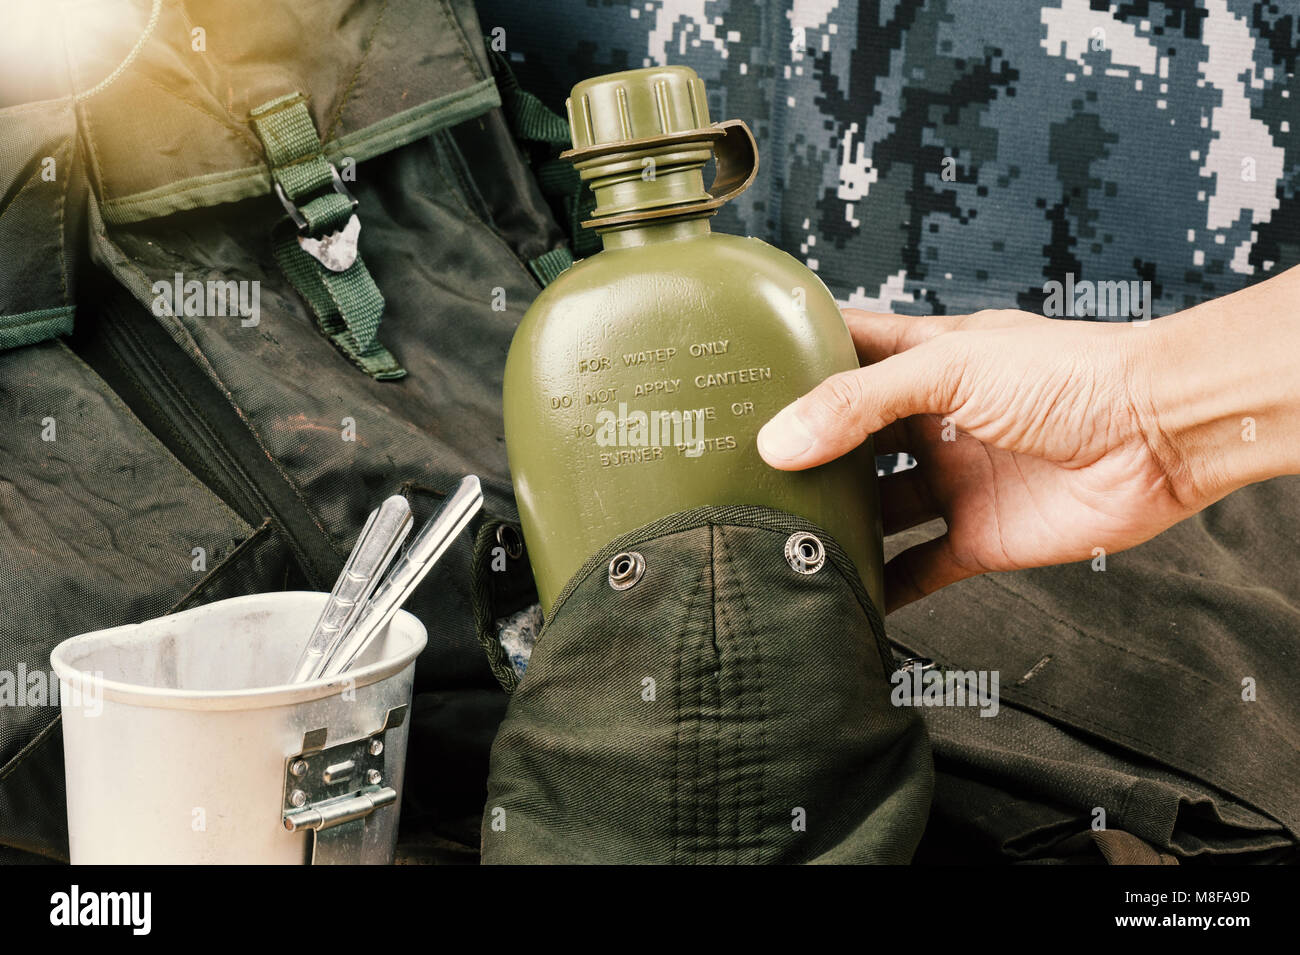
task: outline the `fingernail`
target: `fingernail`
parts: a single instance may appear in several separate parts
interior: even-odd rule
[[[814,441],[814,435],[795,413],[792,406],[788,406],[763,426],[758,435],[757,441],[760,452],[766,459],[783,461],[794,459],[802,455],[810,449]]]

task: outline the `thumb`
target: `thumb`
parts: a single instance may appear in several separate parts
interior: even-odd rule
[[[799,470],[815,466],[843,455],[892,422],[918,413],[945,413],[951,410],[951,389],[944,387],[946,365],[931,342],[890,356],[879,363],[829,377],[811,391],[786,407],[763,426],[757,439],[759,453],[769,465],[784,470]]]

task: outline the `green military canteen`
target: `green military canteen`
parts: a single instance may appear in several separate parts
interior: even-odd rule
[[[883,627],[881,529],[871,442],[833,463],[801,472],[779,472],[762,461],[755,442],[762,423],[829,375],[857,367],[854,344],[833,297],[814,274],[793,258],[756,239],[711,233],[709,217],[752,182],[758,164],[754,139],[743,121],[710,123],[703,84],[693,70],[678,66],[622,72],[578,83],[567,104],[574,148],[566,153],[597,198],[591,220],[605,248],[556,276],[530,307],[511,344],[504,381],[506,443],[524,534],[546,620],[522,679],[505,674],[512,699],[494,743],[482,829],[483,862],[787,863],[908,861],[920,836],[931,794],[932,768],[923,727],[914,709],[890,705],[887,676],[894,668]],[[704,167],[713,157],[717,174],[706,191]]]
[[[835,300],[817,276],[797,260],[757,239],[713,233],[709,221],[718,208],[752,183],[758,162],[753,136],[740,120],[711,124],[703,83],[690,67],[672,66],[619,72],[578,83],[567,103],[574,148],[565,153],[595,193],[597,207],[586,225],[600,233],[605,249],[565,271],[539,295],[521,323],[507,361],[504,390],[507,449],[525,537],[544,611],[587,558],[612,539],[659,518],[705,505],[762,505],[804,517],[832,533],[850,556],[877,607],[883,610],[881,532],[870,441],[844,458],[806,472],[779,472],[765,465],[755,448],[758,429],[777,411],[831,374],[858,367],[854,347]],[[710,189],[704,188],[704,166],[715,157],[718,171]]]

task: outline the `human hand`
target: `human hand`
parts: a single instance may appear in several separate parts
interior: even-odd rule
[[[1206,446],[1201,431],[1178,415],[1161,417],[1157,400],[1176,391],[1163,379],[1195,372],[1177,362],[1152,327],[1054,320],[1012,310],[934,317],[880,315],[849,309],[844,314],[866,368],[833,376],[765,424],[758,437],[759,452],[774,468],[805,469],[838,457],[876,433],[876,453],[909,451],[919,466],[881,481],[882,515],[886,535],[943,516],[948,532],[896,555],[885,569],[887,604],[891,611],[953,582],[981,573],[1081,560],[1135,546],[1255,477],[1242,473],[1240,481],[1207,479],[1214,469],[1188,455]],[[1202,417],[1226,422],[1232,413],[1214,413]]]

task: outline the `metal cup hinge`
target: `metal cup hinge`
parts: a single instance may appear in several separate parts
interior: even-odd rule
[[[309,829],[313,834],[311,865],[354,864],[361,862],[368,816],[398,801],[398,792],[388,784],[386,733],[405,722],[408,705],[389,709],[383,726],[377,732],[327,746],[328,728],[320,728],[304,733],[301,751],[285,760],[282,819],[285,830],[292,833]]]

